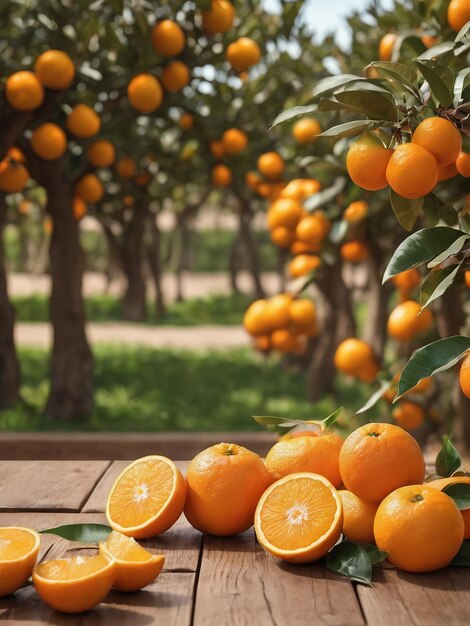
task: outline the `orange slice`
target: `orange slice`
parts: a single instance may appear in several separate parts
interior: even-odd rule
[[[126,536],[114,530],[104,543],[100,543],[100,551],[115,559],[116,573],[113,588],[120,591],[136,591],[145,587],[155,580],[162,570],[165,559],[164,555],[153,555],[146,550],[133,539]]]
[[[83,612],[91,609],[101,602],[111,590],[115,577],[115,563],[113,558],[101,553],[93,556],[81,556],[45,561],[37,566],[33,571],[32,577],[34,586],[39,595],[46,604],[59,611],[67,613],[74,613]]]
[[[40,546],[40,538],[37,532],[28,528],[16,527],[2,527],[0,530],[0,597],[13,593],[22,587],[31,574],[37,558]]]
[[[341,534],[343,519],[342,503],[338,492],[326,478],[315,473],[302,472],[288,475],[274,483],[265,491],[258,504],[255,515],[255,531],[259,542],[266,551],[281,559],[295,563],[306,563],[320,559],[335,545]]]
[[[114,530],[118,531],[125,535],[136,538],[148,538],[162,533],[171,527],[181,515],[184,507],[186,495],[186,481],[173,462],[166,457],[154,455],[136,460],[122,472],[115,482],[108,497],[106,512],[107,519]]]

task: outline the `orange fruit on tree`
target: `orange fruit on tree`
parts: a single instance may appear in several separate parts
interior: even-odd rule
[[[243,324],[247,333],[255,337],[269,334],[272,330],[271,325],[270,315],[268,311],[269,307],[269,302],[265,299],[259,299],[252,303],[245,312],[243,319]]]
[[[87,556],[83,555],[41,562],[33,571],[32,578],[34,587],[43,601],[55,610],[67,613],[77,613],[90,610],[102,601],[107,595],[111,589],[115,578],[115,560],[102,553],[93,556]]]
[[[379,45],[379,59],[382,61],[390,61],[392,57],[394,47],[398,37],[395,33],[388,33],[381,38]]]
[[[92,107],[84,104],[77,104],[72,110],[67,117],[66,122],[67,127],[70,132],[77,137],[82,138],[89,138],[95,135],[100,131],[101,125],[101,121],[99,117]]]
[[[360,241],[350,241],[343,244],[340,249],[340,253],[343,260],[350,262],[360,262],[365,260],[369,255],[369,250],[368,246],[364,243]]]
[[[5,95],[8,102],[13,108],[22,111],[31,111],[37,109],[42,103],[44,99],[44,90],[42,84],[34,73],[29,71],[19,71],[10,75],[7,79],[5,87]]]
[[[337,370],[366,382],[372,382],[375,378],[379,370],[379,365],[372,349],[366,342],[356,338],[348,338],[339,344],[334,355],[334,362]]]
[[[183,131],[187,131],[191,130],[194,124],[194,118],[192,114],[188,113],[183,113],[180,117],[179,121],[180,127],[181,127]]]
[[[216,186],[221,187],[225,187],[230,185],[232,181],[232,173],[230,169],[226,165],[222,164],[217,164],[212,170],[212,183]]]
[[[297,278],[308,274],[313,271],[317,270],[321,265],[321,259],[318,255],[304,254],[298,254],[295,258],[291,260],[288,266],[288,272],[292,278]]]
[[[455,162],[448,165],[439,167],[438,170],[438,177],[437,181],[440,182],[451,179],[459,173],[456,166]]]
[[[462,146],[462,137],[456,126],[448,120],[437,116],[433,116],[426,119],[419,124],[412,135],[412,143],[421,146],[430,152],[436,160],[439,167],[447,166],[455,162],[461,152]]]
[[[466,270],[464,273],[464,279],[466,286],[470,288],[470,270]]]
[[[379,190],[385,188],[388,184],[386,173],[387,167],[391,158],[393,151],[384,147],[381,141],[377,136],[370,133],[366,133],[354,142],[348,151],[346,163],[348,172],[350,177],[355,184],[364,189],[371,191]]]
[[[185,33],[177,23],[169,19],[165,19],[154,25],[152,32],[152,44],[155,51],[160,54],[166,57],[172,57],[181,53],[185,46]]]
[[[270,329],[274,330],[286,328],[289,323],[291,306],[293,297],[290,293],[281,293],[272,297],[267,301],[266,314],[266,319]]]
[[[304,345],[297,334],[288,329],[278,329],[273,332],[271,336],[271,348],[282,353],[290,353],[299,354],[304,350]]]
[[[290,302],[289,309],[289,324],[294,331],[301,334],[303,330],[311,328],[315,326],[317,321],[317,315],[315,305],[313,301],[307,298],[302,298],[298,299],[295,299]]]
[[[115,149],[113,144],[108,140],[102,139],[93,142],[87,146],[86,153],[87,158],[93,167],[109,167],[115,162]]]
[[[115,576],[112,588],[121,591],[130,592],[139,590],[151,584],[160,574],[164,564],[165,558],[163,555],[153,555],[137,543],[134,539],[116,531],[112,531],[107,538],[106,541],[99,544],[100,552],[114,560],[115,564]]]
[[[282,175],[284,171],[285,165],[283,158],[276,151],[271,151],[262,154],[258,159],[257,164],[257,168],[262,175],[269,180],[278,180]]]
[[[51,123],[45,123],[36,128],[32,134],[31,141],[31,145],[35,153],[42,158],[46,160],[55,160],[61,157],[65,152],[67,148],[67,139],[65,133],[58,125]]]
[[[146,538],[158,535],[169,529],[179,518],[183,510],[186,494],[186,484],[183,476],[174,463],[166,457],[157,455],[151,455],[136,460],[123,470],[112,487],[107,500],[106,513],[108,521],[112,528],[127,536],[138,538]]]
[[[462,362],[460,369],[459,380],[462,391],[466,397],[470,399],[470,353],[467,353]]]
[[[72,201],[72,206],[75,219],[79,221],[85,216],[87,212],[87,208],[86,204],[82,198],[75,196]]]
[[[337,433],[326,432],[316,437],[302,436],[277,442],[269,451],[265,459],[267,469],[273,480],[277,480],[289,474],[300,472],[311,472],[325,476],[336,488],[342,483],[339,467],[339,456],[344,441]]]
[[[428,486],[432,487],[441,491],[446,487],[450,485],[457,484],[463,484],[470,485],[470,476],[452,476],[450,477],[438,479],[424,483]],[[460,511],[464,522],[464,539],[470,539],[470,509],[465,509]]]
[[[423,455],[417,442],[408,432],[396,425],[384,423],[369,423],[360,427],[351,433],[345,441],[340,453],[339,464],[342,481],[347,489],[366,501],[379,502],[385,498],[388,494],[402,486],[422,483],[425,475],[425,464]]]
[[[419,286],[421,280],[421,276],[419,272],[416,268],[411,268],[400,273],[394,276],[392,279],[393,284],[400,290],[409,292]]]
[[[233,69],[239,72],[242,72],[259,63],[261,56],[261,50],[257,42],[248,37],[242,37],[228,45],[226,52],[226,57]]]
[[[421,40],[426,47],[426,48],[430,48],[434,46],[438,43],[438,37],[432,35],[426,34],[421,36]]]
[[[369,502],[360,498],[350,491],[346,490],[339,490],[339,494],[341,498],[343,507],[343,525],[342,532],[350,541],[374,543],[375,542],[373,529],[375,516],[379,503],[375,502]]]
[[[448,24],[455,32],[459,32],[463,27],[470,19],[470,5],[468,0],[451,0],[448,7],[447,16]]]
[[[202,12],[202,24],[205,32],[211,35],[227,32],[232,26],[236,13],[234,5],[228,0],[212,0],[211,3],[210,9]]]
[[[255,518],[255,530],[258,541],[265,550],[280,559],[294,563],[306,563],[320,559],[334,546],[340,537],[343,521],[342,503],[338,492],[328,480],[320,475],[308,472],[301,472],[288,475],[275,482],[263,494],[256,509]],[[314,437],[304,438],[314,440]]]
[[[134,108],[140,112],[145,113],[149,113],[159,108],[163,100],[163,91],[159,82],[155,77],[149,74],[142,73],[134,77],[128,84],[127,93],[129,101]]]
[[[313,142],[316,139],[317,135],[321,133],[321,129],[320,125],[316,119],[310,118],[305,117],[295,123],[293,127],[292,132],[294,139],[300,144],[304,144]]]
[[[470,177],[470,153],[468,153],[461,151],[455,162],[456,167],[459,174],[465,177]]]
[[[345,210],[343,214],[343,218],[346,222],[351,223],[355,223],[360,221],[365,218],[368,212],[368,203],[364,201],[355,201],[350,204]]]
[[[398,146],[394,151],[389,161],[386,172],[387,181],[394,191],[399,195],[408,199],[415,199],[426,195],[431,192],[437,182],[438,176],[438,165],[436,159],[427,149],[416,143],[406,143]]]
[[[40,537],[37,532],[28,528],[18,527],[0,527],[0,598],[12,594],[22,587],[27,581],[30,576],[38,556],[40,545]]]
[[[302,205],[296,200],[289,198],[279,198],[270,205],[267,215],[268,224],[270,229],[273,229],[282,226],[293,231],[297,225],[304,212]]]
[[[320,183],[314,179],[293,179],[285,186],[281,193],[281,197],[290,198],[300,201],[303,200],[319,191],[321,187]]]
[[[416,302],[412,300],[406,300],[395,307],[390,314],[387,324],[387,331],[389,335],[400,341],[409,341],[416,335],[429,329],[434,321],[430,311],[427,307],[421,311],[421,306]]]
[[[69,55],[60,50],[48,50],[40,55],[36,60],[35,65],[35,72],[42,85],[53,90],[63,90],[69,88],[73,81],[75,76],[75,67],[73,62]]]
[[[261,181],[261,178],[257,172],[250,171],[246,173],[245,178],[245,182],[248,187],[254,191],[256,191]]]
[[[415,484],[399,488],[388,495],[379,505],[374,522],[374,536],[379,549],[387,552],[387,560],[399,569],[410,572],[425,572],[437,570],[448,565],[460,549],[464,535],[464,523],[461,514],[454,501],[446,494],[426,484]]]
[[[392,417],[399,426],[408,431],[414,430],[420,427],[425,421],[425,413],[422,407],[418,404],[414,402],[402,400],[392,411]]]
[[[0,162],[0,190],[10,193],[15,193],[21,191],[29,181],[30,175],[25,166],[21,163],[11,159],[8,157]]]
[[[221,159],[224,155],[224,151],[223,144],[221,140],[217,140],[210,142],[210,149],[212,153],[217,159]]]
[[[187,472],[187,497],[184,512],[189,523],[197,530],[219,536],[229,536],[243,532],[253,525],[256,506],[262,494],[271,482],[270,477],[262,459],[255,453],[239,445],[226,443],[220,443],[204,450],[191,460]]]
[[[270,234],[271,236],[271,240],[278,246],[282,248],[289,248],[295,239],[295,235],[293,231],[283,226],[280,226],[273,229]]]
[[[295,240],[291,246],[290,251],[293,255],[309,254],[314,253],[319,251],[320,246],[312,245],[305,243],[301,241]]]
[[[85,203],[96,203],[100,201],[104,194],[104,188],[102,183],[98,177],[93,172],[85,175],[75,184],[75,195],[82,199]]]
[[[136,169],[137,167],[134,158],[129,156],[125,156],[119,160],[116,164],[116,171],[119,177],[125,179],[129,179],[134,177],[136,173]]]
[[[223,133],[222,138],[222,142],[224,153],[230,155],[235,155],[241,153],[247,147],[248,143],[248,138],[246,134],[243,130],[236,128],[230,128]]]
[[[331,222],[322,211],[315,211],[315,212],[304,217],[298,223],[296,230],[296,238],[300,241],[317,249],[319,248],[328,234],[331,228]]]
[[[171,93],[175,93],[181,90],[190,83],[190,73],[187,65],[181,61],[175,60],[168,63],[164,68],[161,77],[161,81],[165,89]]]
[[[265,336],[256,337],[254,340],[254,349],[260,352],[264,353],[269,352],[271,348],[271,344],[270,337],[269,335],[263,335]]]

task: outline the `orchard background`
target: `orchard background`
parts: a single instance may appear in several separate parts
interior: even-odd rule
[[[2,4],[0,39],[0,430],[247,430],[259,428],[250,416],[267,415],[300,420],[320,419],[344,406],[335,426],[346,434],[365,421],[393,421],[412,431],[423,443],[449,434],[470,444],[470,367],[459,369],[468,350],[470,201],[470,9],[468,0],[417,0],[364,4],[344,19],[338,33],[315,32],[327,2],[133,2],[10,1]],[[400,145],[414,145],[407,161],[387,170]],[[414,131],[426,120],[431,120],[431,131],[419,142]],[[443,149],[442,161],[431,151]]]

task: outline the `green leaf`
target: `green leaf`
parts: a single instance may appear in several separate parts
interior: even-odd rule
[[[367,551],[359,544],[349,541],[344,541],[336,546],[327,554],[326,563],[327,568],[334,572],[347,577],[352,580],[368,585],[371,585],[372,573],[372,561]]]
[[[422,283],[420,291],[420,301],[423,308],[427,306],[432,302],[443,295],[447,289],[451,286],[457,274],[461,264],[453,265],[431,272]]]
[[[448,248],[443,251],[431,261],[428,263],[428,267],[431,268],[435,267],[450,257],[454,255],[459,253],[462,249],[465,243],[470,237],[469,235],[463,234],[461,237],[451,244]]]
[[[330,137],[339,138],[356,136],[365,132],[374,130],[382,126],[391,126],[391,123],[389,123],[377,120],[356,120],[335,126],[322,132],[318,137]]]
[[[303,203],[304,207],[307,211],[311,212],[331,201],[343,190],[346,184],[346,177],[340,177],[335,180],[333,185],[323,190],[318,192],[311,196]]]
[[[319,81],[312,93],[312,97],[316,97],[323,94],[330,92],[349,83],[358,81],[359,82],[365,82],[366,79],[355,75],[349,74],[341,74],[343,75],[334,76],[325,78]]]
[[[470,67],[461,70],[457,75],[454,86],[454,97],[453,104],[455,107],[459,105],[462,99],[464,90],[470,85]]]
[[[398,221],[403,228],[408,231],[412,230],[423,203],[423,198],[411,199],[406,199],[399,195],[390,188],[390,201],[394,212]]]
[[[288,418],[271,416],[253,416],[253,419],[258,423],[262,425],[269,426],[274,426],[291,428],[296,425],[300,425],[305,424],[305,420],[292,420]]]
[[[280,124],[298,117],[304,116],[312,113],[317,111],[319,105],[315,104],[310,105],[302,106],[297,106],[284,111],[279,114],[275,119],[271,127],[272,128]]]
[[[426,50],[426,51],[417,57],[418,59],[423,60],[430,60],[434,59],[453,50],[456,44],[453,42],[444,42]]]
[[[330,428],[336,421],[337,419],[341,414],[343,410],[343,407],[340,407],[337,409],[323,420],[321,420],[326,428]]]
[[[381,383],[380,388],[375,392],[359,410],[355,413],[356,415],[364,413],[377,404],[378,401],[382,398],[384,394],[392,385],[393,381],[391,380],[386,380]]]
[[[406,270],[420,265],[431,260],[446,250],[455,242],[463,236],[467,237],[468,235],[462,231],[448,227],[432,227],[419,230],[408,237],[401,243],[393,255],[385,271],[382,283],[384,283],[392,277]]]
[[[406,89],[415,96],[418,100],[422,101],[422,96],[417,86],[418,78],[417,72],[411,67],[406,64],[381,61],[383,62],[374,62],[369,65],[375,67],[380,75],[387,80],[391,80],[395,81]]]
[[[421,380],[434,374],[448,369],[455,365],[470,348],[470,338],[463,336],[454,336],[440,339],[421,348],[414,352],[403,369],[398,384],[398,392],[395,401],[411,389]]]
[[[443,440],[443,446],[436,458],[436,464],[435,462],[436,471],[440,476],[449,477],[461,467],[461,460],[459,455],[448,435]]]
[[[470,567],[470,540],[464,540],[459,550],[459,551],[450,564],[451,566],[462,567]]]
[[[380,119],[397,121],[397,111],[395,103],[392,97],[384,93],[356,90],[358,91],[344,91],[335,95],[336,99],[340,102],[346,104],[350,108],[359,113],[366,115],[371,119]]]
[[[440,65],[431,60],[429,61],[421,61],[415,58],[415,63],[424,78],[428,83],[432,93],[438,103],[446,107],[451,105],[453,100],[452,91],[449,87],[445,79],[451,71],[448,67]]]
[[[357,544],[361,546],[367,553],[371,560],[372,565],[376,565],[386,560],[388,555],[388,553],[379,549],[376,545],[370,543],[362,542],[357,542]]]
[[[457,483],[446,486],[442,491],[451,497],[455,502],[459,510],[465,510],[470,509],[470,484],[461,483]]]
[[[106,540],[112,529],[110,526],[99,524],[75,524],[65,525],[40,531],[41,534],[51,534],[56,535],[71,541],[77,541],[87,543],[98,543]]]

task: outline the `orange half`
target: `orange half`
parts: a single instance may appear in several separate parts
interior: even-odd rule
[[[137,460],[124,469],[115,482],[108,497],[106,512],[107,518],[112,528],[125,535],[136,538],[147,538],[163,533],[175,523],[183,511],[186,495],[186,483],[184,478],[173,462],[164,456],[151,455]]]
[[[343,523],[343,513],[341,499],[337,491],[327,479],[317,474],[304,472],[289,475],[275,482],[265,491],[258,504],[255,514],[255,531],[259,542],[266,551],[281,559],[295,563],[306,563],[320,559],[333,547],[340,537]]]
[[[40,535],[35,531],[27,528],[17,527],[2,527],[0,530],[0,597],[13,593],[22,587],[30,576],[36,561],[39,552],[40,544]]]
[[[104,543],[100,543],[100,551],[115,559],[116,570],[116,574],[113,588],[120,591],[136,591],[145,587],[154,581],[158,576],[162,570],[165,559],[164,555],[153,555],[142,547],[133,539],[122,534],[117,531],[113,531]]]

